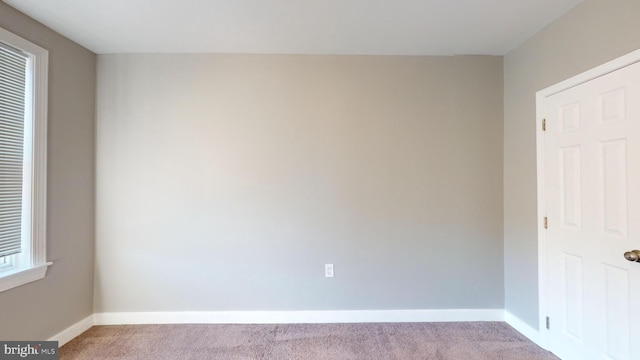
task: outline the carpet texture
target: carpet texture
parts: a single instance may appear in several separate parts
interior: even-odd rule
[[[455,359],[555,360],[559,359],[533,343],[504,322],[466,322],[461,323],[337,324],[253,325],[147,325],[95,326],[60,348],[60,359],[132,359],[176,360],[197,359],[329,359],[333,360],[364,359],[368,360]]]

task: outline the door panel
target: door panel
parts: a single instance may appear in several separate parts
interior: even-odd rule
[[[627,139],[619,139],[610,141],[602,142],[598,144],[600,185],[600,194],[603,204],[600,221],[603,226],[602,230],[607,234],[626,238],[627,230]]]
[[[605,309],[605,346],[604,353],[608,359],[628,359],[630,347],[629,326],[629,318],[630,314],[629,309],[630,302],[629,293],[629,275],[627,270],[618,268],[608,265],[604,265]]]
[[[569,146],[561,149],[561,173],[560,184],[562,193],[561,197],[562,205],[562,217],[564,226],[580,230],[582,217],[581,212],[581,171],[581,148],[578,146]]]
[[[583,261],[582,257],[564,253],[564,274],[563,283],[565,287],[565,291],[564,296],[565,302],[564,306],[565,318],[564,324],[566,333],[571,336],[576,340],[581,341],[583,337],[583,298],[584,296],[582,284],[583,274],[582,276],[583,265]]]

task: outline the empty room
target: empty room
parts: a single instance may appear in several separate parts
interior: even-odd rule
[[[0,5],[0,359],[588,359],[640,360],[634,345],[640,341],[640,19],[639,0],[401,0],[397,1],[113,0],[1,0]]]

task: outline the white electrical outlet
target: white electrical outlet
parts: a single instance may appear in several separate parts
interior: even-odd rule
[[[325,264],[325,277],[330,278],[334,277],[334,265],[332,264]]]

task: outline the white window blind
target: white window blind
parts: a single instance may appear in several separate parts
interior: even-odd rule
[[[27,84],[26,80],[27,76],[26,72],[28,56],[20,51],[0,42],[0,257],[21,253],[23,212],[23,168],[25,164],[24,158],[25,109],[26,105],[25,94]]]
[[[47,50],[0,27],[0,292],[8,290],[44,278],[48,268],[52,263],[46,261],[46,240],[47,124],[48,54]]]

